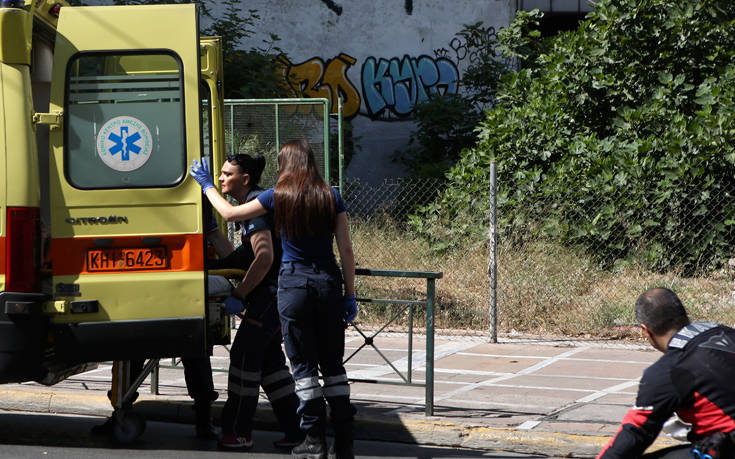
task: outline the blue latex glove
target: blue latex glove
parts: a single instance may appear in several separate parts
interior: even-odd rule
[[[207,190],[214,187],[212,176],[208,169],[205,159],[202,156],[202,161],[201,163],[196,160],[193,161],[193,164],[190,168],[190,174],[199,184],[202,188],[203,193],[206,193]]]
[[[234,315],[242,313],[243,309],[243,302],[238,298],[234,296],[230,295],[223,301],[224,305],[224,310],[227,315]]]
[[[353,295],[346,295],[343,300],[344,314],[344,320],[346,324],[351,323],[355,318],[357,314],[358,309],[354,293]]]

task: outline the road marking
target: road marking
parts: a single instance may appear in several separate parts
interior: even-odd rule
[[[540,421],[525,421],[516,428],[519,430],[531,430],[537,426],[542,422]]]
[[[348,376],[352,378],[363,379],[375,379],[382,375],[389,374],[396,374],[392,367],[387,364],[377,365],[373,368],[366,369],[350,372]],[[434,359],[435,361],[456,353],[460,351],[476,345],[475,343],[448,343],[435,347]],[[419,370],[425,366],[426,354],[425,350],[417,350],[412,353],[412,370]],[[390,362],[397,369],[403,372],[407,371],[408,363],[408,356],[406,356]]]
[[[610,394],[630,394],[630,392],[623,392],[623,390],[637,385],[639,381],[639,378],[625,382],[594,393],[582,398],[577,400],[578,403],[588,403]]]
[[[457,355],[476,357],[495,358],[526,359],[540,359],[545,360],[549,358],[549,356],[521,355],[497,354],[474,353],[466,352],[458,352]],[[580,361],[611,363],[632,364],[651,365],[655,360],[649,361],[625,360],[605,359],[580,358],[574,357],[560,357],[564,354],[560,354],[559,360]],[[587,350],[584,348],[577,348],[581,350]]]
[[[552,357],[548,358],[543,361],[524,369],[519,371],[517,374],[529,374],[553,364],[565,358],[586,350],[585,348],[577,348]]]

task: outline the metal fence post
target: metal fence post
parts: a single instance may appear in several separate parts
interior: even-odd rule
[[[343,180],[344,154],[344,141],[342,128],[343,118],[343,101],[341,95],[338,98],[338,115],[337,119],[338,127],[337,125],[338,141],[338,181],[339,179],[338,190],[344,195]]]
[[[327,184],[331,183],[330,157],[329,150],[329,139],[330,125],[329,120],[330,106],[328,103],[324,105],[324,111],[323,115],[324,119],[324,128],[323,126],[325,143],[324,144],[325,168],[325,174],[324,178]]]
[[[490,194],[489,205],[490,211],[489,234],[489,252],[488,275],[490,279],[490,303],[489,307],[490,327],[490,341],[497,344],[497,250],[496,231],[497,217],[496,213],[497,209],[497,204],[496,161],[491,161],[490,166]]]
[[[235,106],[230,104],[230,154],[234,155],[238,153],[235,149],[235,141],[234,120],[234,112]],[[226,153],[226,147],[225,150]]]
[[[277,151],[280,151],[281,146],[280,141],[280,133],[279,104],[275,102],[274,106],[275,128],[275,143]]]
[[[152,395],[160,395],[159,389],[160,373],[160,369],[158,361],[153,368],[151,372],[151,386],[150,390]]]
[[[434,312],[435,290],[435,279],[428,277],[427,282],[426,326],[426,376],[425,399],[425,415],[429,416],[433,416],[434,408]]]

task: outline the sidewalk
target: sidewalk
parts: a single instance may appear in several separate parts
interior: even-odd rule
[[[435,416],[424,416],[424,387],[355,383],[351,385],[352,400],[357,409],[356,434],[358,438],[522,452],[571,457],[594,457],[617,430],[621,418],[634,401],[640,374],[661,355],[644,345],[603,342],[501,338],[497,344],[491,344],[483,337],[437,335],[435,339]],[[101,365],[98,369],[72,377],[50,388],[33,383],[0,385],[0,409],[108,416],[112,410],[105,394],[110,386],[110,365]],[[160,368],[160,395],[151,395],[149,379],[144,382],[135,408],[149,419],[193,423],[191,402],[186,393],[183,370]],[[346,366],[349,377],[397,382],[403,381],[375,350],[368,346],[355,355]],[[374,339],[376,345],[398,370],[406,372],[408,336],[398,333],[381,334]],[[215,385],[221,396],[215,405],[215,420],[226,398],[228,349],[218,346],[212,359]],[[412,378],[414,383],[423,383],[425,375],[424,337],[414,337]],[[259,428],[274,429],[275,421],[263,398],[257,415]],[[363,337],[351,332],[346,339],[346,357],[364,343]],[[662,447],[677,441],[660,437],[654,447]],[[160,365],[170,365],[171,359],[164,359]]]

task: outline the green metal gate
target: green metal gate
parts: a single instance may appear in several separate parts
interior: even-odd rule
[[[277,156],[280,146],[287,141],[297,139],[306,139],[311,144],[320,168],[327,183],[331,183],[330,170],[329,132],[330,123],[328,99],[309,98],[307,99],[226,99],[224,108],[225,120],[226,154],[244,153],[251,155],[265,155],[266,165],[261,181],[261,186],[268,187],[275,185],[277,167]],[[341,132],[341,125],[336,128]]]

